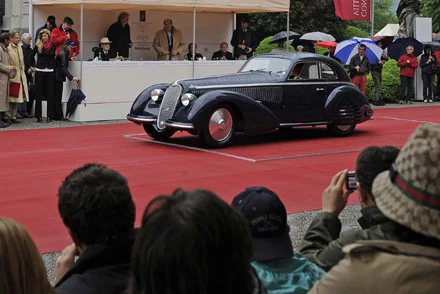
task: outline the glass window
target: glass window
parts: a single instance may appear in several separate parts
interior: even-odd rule
[[[338,79],[338,77],[334,71],[329,65],[325,63],[321,63],[322,65],[322,79]]]
[[[296,80],[300,79],[302,80],[319,79],[319,70],[318,63],[313,62],[310,62],[306,63],[297,63],[293,69],[289,76],[289,80]]]
[[[252,58],[241,68],[239,72],[263,71],[282,76],[286,74],[287,71],[290,67],[291,61],[283,58],[266,57],[264,58]]]

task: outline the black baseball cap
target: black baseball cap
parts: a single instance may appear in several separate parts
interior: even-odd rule
[[[277,195],[272,191],[265,187],[249,187],[235,197],[232,203],[232,207],[239,210],[247,218],[253,241],[253,245],[254,253],[253,260],[258,261],[266,261],[283,258],[289,258],[293,256],[293,248],[289,233],[289,228],[287,224],[287,213],[284,205]]]
[[[73,25],[74,23],[72,19],[73,18],[71,18],[67,16],[66,16],[63,21],[63,23],[67,23],[69,25]]]

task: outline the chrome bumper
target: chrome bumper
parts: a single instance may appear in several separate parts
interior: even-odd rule
[[[129,114],[126,116],[127,120],[134,122],[138,124],[147,124],[152,125],[156,123],[158,119],[150,117],[134,116]],[[166,128],[178,129],[189,130],[194,129],[194,125],[191,123],[184,123],[178,122],[166,121],[164,124]]]

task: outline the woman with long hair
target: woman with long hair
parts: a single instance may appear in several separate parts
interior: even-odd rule
[[[35,75],[36,91],[36,99],[35,116],[38,122],[42,122],[42,102],[43,94],[47,101],[47,122],[50,122],[54,115],[54,99],[55,77],[54,68],[55,70],[55,50],[56,46],[50,41],[50,30],[44,29],[39,32],[36,44],[30,56],[31,70],[36,71]],[[37,55],[37,62],[35,66],[35,55]]]
[[[15,294],[55,294],[55,290],[51,286],[47,279],[46,269],[40,254],[34,242],[24,227],[14,220],[0,216],[0,293]]]

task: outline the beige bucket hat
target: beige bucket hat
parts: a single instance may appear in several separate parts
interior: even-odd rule
[[[423,235],[440,239],[440,125],[430,124],[426,124],[418,127],[408,140],[401,150],[395,162],[390,170],[381,173],[375,178],[372,189],[378,207],[382,213],[390,219]]]
[[[112,42],[107,38],[109,37],[105,37],[100,39],[100,43],[98,44],[111,44]]]

